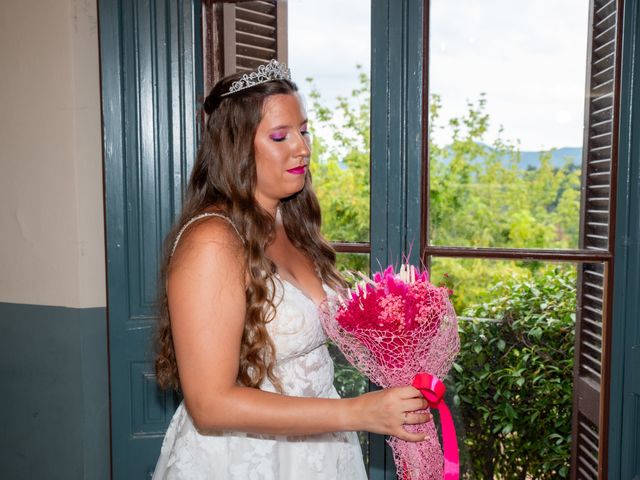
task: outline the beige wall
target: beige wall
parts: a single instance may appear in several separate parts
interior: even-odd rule
[[[105,277],[99,69],[96,0],[1,0],[0,5],[0,130],[0,302],[77,307],[105,306]]]

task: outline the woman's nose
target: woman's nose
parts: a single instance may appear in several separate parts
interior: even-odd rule
[[[297,136],[296,152],[298,156],[309,157],[311,154],[310,144],[310,140],[307,135],[305,135],[299,132]]]

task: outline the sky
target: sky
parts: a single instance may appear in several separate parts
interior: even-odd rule
[[[490,117],[490,129],[485,141],[490,143],[496,136],[500,127],[504,128],[501,138],[514,142],[519,141],[521,150],[535,151],[557,147],[578,147],[582,146],[588,12],[589,0],[431,0],[430,24],[429,91],[441,95],[443,107],[441,114],[444,119],[465,114],[467,101],[476,101],[483,92],[487,99],[486,110]],[[308,89],[303,80],[311,76],[325,99],[332,100],[338,95],[347,95],[357,84],[356,64],[360,64],[366,72],[370,71],[370,0],[288,0],[289,62],[293,76],[304,93]],[[437,134],[437,141],[446,144],[450,134],[445,130]]]

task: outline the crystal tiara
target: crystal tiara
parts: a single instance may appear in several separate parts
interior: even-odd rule
[[[239,80],[233,82],[227,93],[220,95],[223,97],[248,88],[271,81],[278,80],[291,80],[289,68],[284,63],[280,63],[273,59],[267,64],[261,65],[255,70],[242,76]]]

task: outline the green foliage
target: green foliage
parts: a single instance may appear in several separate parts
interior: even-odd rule
[[[309,98],[308,112],[312,137],[312,155],[311,160],[314,186],[323,212],[323,234],[331,241],[364,242],[369,241],[370,209],[370,184],[369,180],[370,148],[370,84],[368,76],[359,70],[359,86],[352,91],[349,97],[337,97],[337,107],[333,110],[326,107],[320,94],[313,84]],[[339,269],[368,271],[369,256],[351,256],[340,256],[338,263]]]
[[[445,146],[439,145],[430,136],[430,242],[435,245],[524,248],[565,248],[577,246],[579,194],[579,170],[568,161],[562,168],[554,168],[551,163],[551,152],[544,152],[540,155],[538,168],[525,170],[519,166],[520,154],[516,147],[498,137],[490,146],[483,143],[490,119],[485,111],[486,101],[482,95],[477,103],[468,103],[468,112],[460,118],[453,118],[447,121],[452,132],[451,144]],[[443,128],[439,123],[441,105],[439,96],[433,94],[430,109],[430,131]]]
[[[367,378],[358,373],[357,370],[348,363],[338,348],[333,344],[329,344],[330,353],[334,361],[334,383],[337,391],[342,398],[348,398],[358,396],[366,392],[368,387],[368,382]]]
[[[543,274],[525,281],[498,282],[490,291],[490,299],[465,311],[464,316],[499,319],[499,321],[461,320],[459,330],[463,347],[450,375],[450,388],[465,424],[460,436],[464,444],[466,478],[551,479],[568,477],[570,454],[575,311],[576,307],[575,268],[557,267],[546,270]]]
[[[499,137],[488,146],[484,140],[489,124],[484,94],[476,103],[468,102],[466,115],[448,120],[452,135],[450,145],[440,145],[434,140],[436,131],[443,128],[440,117],[441,101],[439,95],[432,95],[429,124],[430,198],[430,243],[435,245],[480,247],[537,248],[576,248],[578,244],[580,199],[580,171],[568,159],[560,169],[551,165],[551,152],[544,152],[540,155],[538,168],[525,170],[520,167],[520,153],[517,147]],[[454,291],[453,303],[458,312],[476,303],[487,293],[487,287],[505,278],[529,278],[542,268],[541,262],[493,262],[475,259],[435,258],[431,266],[433,281],[447,283]]]

